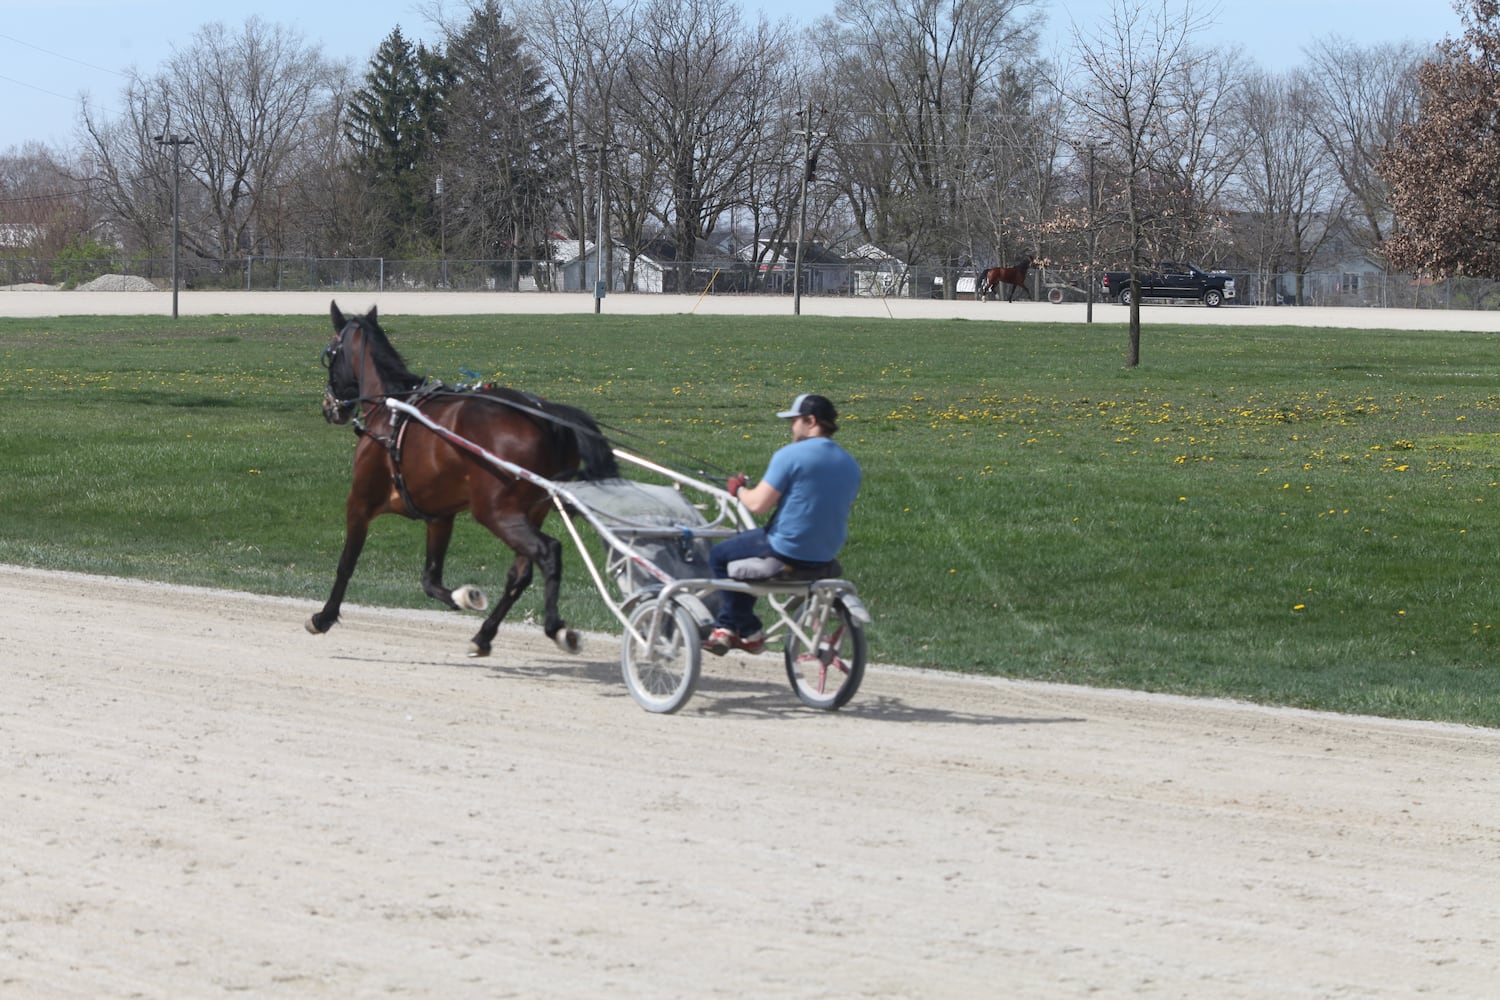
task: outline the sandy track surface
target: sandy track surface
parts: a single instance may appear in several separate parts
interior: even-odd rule
[[[0,566],[0,998],[211,997],[908,997],[1491,997],[1500,973],[1500,733],[873,667],[852,706],[831,716],[799,706],[775,657],[710,659],[700,691],[680,715],[662,719],[637,709],[619,681],[616,638],[596,635],[579,658],[558,653],[534,628],[505,628],[487,662],[462,657],[476,622],[457,615],[352,609],[329,636],[306,635],[307,603]],[[1146,307],[1148,321],[1495,331],[1500,313]],[[587,295],[340,294],[345,310],[400,315],[593,311]],[[803,299],[804,314],[1082,321],[1083,305]],[[170,292],[0,292],[0,316],[171,314]],[[324,330],[328,293],[182,293],[182,314],[300,313]],[[787,315],[789,299],[610,295],[605,312]],[[1096,321],[1122,327],[1124,310],[1099,305]]]
[[[594,313],[594,299],[584,293],[482,293],[389,291],[253,292],[185,291],[179,294],[178,315],[307,315],[314,324],[328,315],[330,301],[336,299],[346,313],[363,312],[373,305],[387,316]],[[1142,305],[1143,324],[1340,327],[1375,329],[1500,331],[1500,311],[1484,311],[1321,307],[1226,307],[1210,309],[1197,304],[1171,305]],[[960,319],[1011,322],[1085,322],[1085,303],[983,302],[964,300],[844,298],[805,296],[800,303],[802,315],[911,319]],[[40,317],[70,315],[153,315],[172,316],[172,292],[49,291],[0,290],[0,317]],[[794,319],[791,296],[713,295],[704,296],[612,293],[600,303],[603,313],[627,315],[770,315]],[[1116,304],[1096,303],[1093,320],[1102,330],[1126,328],[1129,312]]]
[[[873,667],[852,706],[834,715],[801,708],[773,656],[710,660],[700,691],[678,716],[654,717],[633,704],[619,679],[616,640],[595,635],[577,658],[557,652],[533,627],[506,627],[490,661],[464,659],[472,617],[356,608],[326,637],[302,631],[311,603],[0,567],[0,626],[5,662],[0,712],[0,992],[4,997],[959,997],[1493,997],[1500,959],[1500,733]]]

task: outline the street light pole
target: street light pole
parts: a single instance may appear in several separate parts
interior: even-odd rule
[[[435,179],[435,192],[440,204],[440,259],[442,263],[442,287],[446,289],[448,285],[447,275],[448,271],[446,256],[446,206],[443,174],[438,174]]]
[[[165,133],[154,138],[159,145],[171,146],[173,155],[173,193],[172,208],[173,214],[172,237],[172,315],[174,319],[178,318],[179,271],[178,267],[179,245],[179,228],[180,150],[182,146],[193,144],[193,140],[187,136],[174,133]]]
[[[605,164],[604,160],[606,147],[601,143],[598,150],[599,164],[597,218],[595,304],[595,313],[599,313],[601,309],[602,292],[607,288],[605,249],[604,241],[605,185]]]
[[[1095,298],[1095,269],[1097,265],[1097,244],[1098,238],[1096,212],[1096,194],[1095,179],[1096,145],[1091,141],[1087,147],[1088,157],[1088,178],[1089,192],[1088,196],[1090,260],[1088,268],[1086,322],[1091,324],[1093,320],[1093,309]]]

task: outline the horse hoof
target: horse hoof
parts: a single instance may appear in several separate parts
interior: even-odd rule
[[[485,611],[489,605],[487,595],[482,591],[471,585],[463,585],[451,592],[453,599],[459,608],[475,611]]]
[[[319,626],[316,616],[311,616],[305,623],[305,628],[310,634],[319,635],[326,633],[327,629]]]
[[[567,652],[573,654],[580,652],[581,648],[581,637],[577,631],[571,629],[568,629],[554,639],[560,647]]]
[[[482,646],[477,643],[471,643],[467,655],[470,658],[480,658],[487,657],[490,653],[490,648],[487,646]]]

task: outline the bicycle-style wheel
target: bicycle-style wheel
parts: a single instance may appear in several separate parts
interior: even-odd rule
[[[650,635],[659,600],[651,599],[638,604],[630,614],[628,620],[632,630],[642,636],[639,640],[628,630],[622,640],[622,675],[629,692],[641,707],[655,713],[672,713],[681,708],[691,696],[699,679],[701,664],[701,641],[696,623],[689,612],[674,602],[664,612],[656,627],[654,642]]]
[[[831,711],[843,707],[855,694],[861,684],[866,664],[867,644],[863,626],[853,618],[841,603],[834,603],[820,629],[808,612],[816,609],[820,602],[810,601],[804,607],[803,619],[799,624],[813,642],[809,650],[790,632],[786,635],[784,652],[787,674],[794,691],[807,706]]]

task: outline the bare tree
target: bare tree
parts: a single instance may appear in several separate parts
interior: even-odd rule
[[[1151,170],[1159,193],[1156,202],[1162,224],[1157,227],[1159,248],[1163,257],[1214,260],[1222,253],[1225,228],[1222,199],[1247,153],[1247,137],[1242,114],[1243,89],[1250,70],[1237,49],[1187,47],[1167,78],[1175,110],[1172,133],[1163,136],[1162,154]]]
[[[30,258],[48,259],[58,256],[64,249],[98,241],[101,234],[95,231],[96,214],[92,209],[86,180],[77,179],[76,171],[59,159],[59,154],[39,143],[29,143],[0,156],[0,222],[11,228],[0,245],[0,250],[24,254]]]
[[[929,260],[945,273],[945,295],[953,296],[958,271],[973,268],[976,242],[1003,243],[993,230],[980,238],[971,226],[971,204],[1004,203],[1004,166],[994,160],[1017,153],[1006,135],[987,126],[995,116],[1026,115],[1025,100],[1017,94],[1018,71],[1035,49],[1035,0],[848,0],[819,30],[833,55],[840,92],[851,111],[834,144],[844,168],[845,191],[865,241],[898,251],[910,261]],[[1002,206],[991,218],[1008,214]]]
[[[114,239],[127,251],[137,252],[152,260],[163,256],[168,248],[172,198],[172,158],[156,139],[169,129],[171,97],[161,79],[149,83],[133,77],[120,97],[126,111],[114,121],[98,116],[86,100],[81,111],[82,133],[85,140],[79,179],[87,182],[100,214],[108,222]]]
[[[1046,80],[1051,68],[1022,62],[1003,75],[999,92],[992,96],[993,110],[977,119],[973,131],[983,155],[977,166],[976,196],[963,200],[964,228],[971,241],[969,256],[976,266],[1004,265],[1021,258],[1036,259],[1047,265],[1061,264],[1068,269],[1081,268],[1083,257],[1075,246],[1063,251],[1064,261],[1055,261],[1052,245],[1058,233],[1056,208],[1070,182],[1065,176],[1068,167],[1071,107]],[[1038,296],[1042,282],[1042,271],[1032,270],[1030,295]]]
[[[763,90],[768,68],[779,63],[786,40],[784,31],[762,18],[747,28],[732,0],[644,0],[636,37],[627,58],[616,115],[621,124],[621,140],[633,149],[641,164],[660,163],[665,171],[666,204],[659,206],[659,218],[671,235],[678,261],[689,262],[697,258],[697,243],[712,234],[724,215],[742,199],[747,175],[755,158],[762,117],[777,110],[780,96]]]
[[[1241,107],[1249,146],[1239,172],[1239,199],[1248,219],[1239,229],[1240,244],[1254,261],[1266,294],[1271,276],[1289,269],[1296,277],[1295,302],[1304,302],[1304,278],[1316,255],[1341,221],[1348,194],[1326,149],[1312,128],[1318,107],[1306,72],[1254,75],[1247,82]]]
[[[627,47],[633,34],[634,6],[621,5],[608,0],[527,0],[517,14],[527,34],[527,42],[558,101],[571,169],[565,196],[565,214],[581,260],[587,243],[606,232],[605,245],[596,252],[601,277],[609,273],[609,183],[611,154],[619,148],[615,137],[614,108]]]
[[[1416,70],[1431,53],[1410,43],[1363,48],[1334,35],[1316,42],[1309,50],[1311,87],[1318,101],[1317,113],[1310,118],[1309,125],[1325,146],[1353,200],[1353,215],[1359,224],[1353,232],[1360,248],[1377,257],[1382,243],[1391,235],[1393,216],[1388,185],[1378,168],[1382,156],[1395,142],[1402,125],[1415,119],[1420,101]]]
[[[221,259],[260,248],[273,253],[283,245],[274,210],[280,186],[300,151],[308,123],[327,99],[329,74],[318,48],[304,46],[301,35],[293,29],[251,16],[235,32],[216,22],[200,28],[187,48],[175,50],[160,81],[169,102],[169,117],[160,127],[185,133],[194,139],[191,179],[201,188],[214,238],[213,250]]]
[[[1190,38],[1209,24],[1209,16],[1190,0],[1183,0],[1175,13],[1167,0],[1113,0],[1111,15],[1091,31],[1074,25],[1074,48],[1081,70],[1082,88],[1074,93],[1085,128],[1105,142],[1105,161],[1118,179],[1123,196],[1126,249],[1132,289],[1126,366],[1133,368],[1140,364],[1140,303],[1138,273],[1145,262],[1155,171],[1170,159],[1178,137],[1189,131],[1187,123],[1195,109],[1187,103],[1192,91],[1172,85],[1192,69],[1194,58],[1189,51]]]
[[[357,256],[369,253],[385,217],[376,192],[366,185],[350,182],[346,111],[357,84],[349,69],[337,69],[330,80],[330,97],[308,121],[298,159],[283,178],[281,203],[285,206],[283,235],[287,244],[309,255]]]

